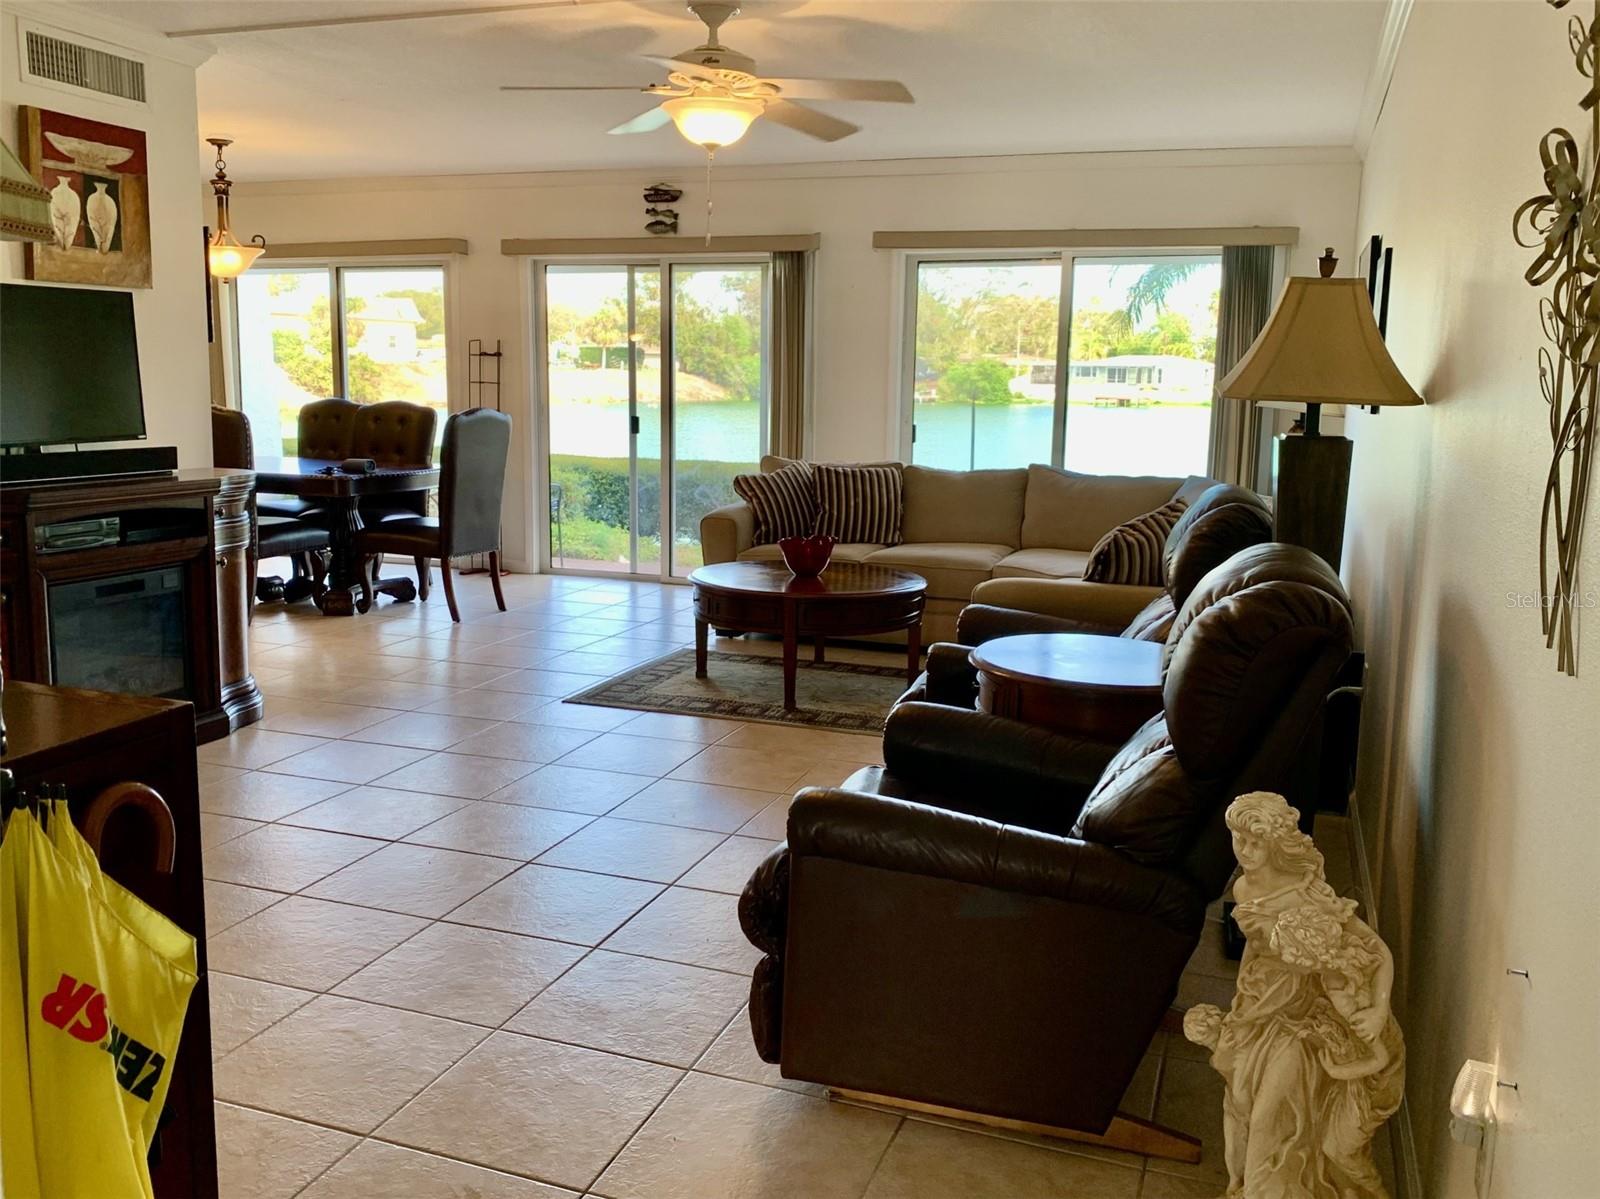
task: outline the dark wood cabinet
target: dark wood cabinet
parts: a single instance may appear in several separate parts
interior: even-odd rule
[[[0,652],[7,678],[40,683],[73,682],[61,667],[65,597],[83,592],[72,584],[119,580],[142,573],[182,596],[181,628],[166,631],[168,642],[181,641],[181,693],[193,702],[198,741],[210,741],[261,718],[262,698],[249,669],[247,623],[251,598],[249,501],[255,478],[250,471],[206,468],[144,478],[95,479],[69,483],[11,485],[0,491]],[[86,534],[80,547],[55,532],[79,523],[115,520],[118,530],[101,538]],[[160,648],[153,645],[121,645],[113,638],[103,638],[91,651],[109,657],[120,649],[150,657]]]
[[[148,826],[128,812],[112,815],[101,836],[100,863],[107,874],[197,938],[198,980],[187,1009],[151,1176],[156,1199],[215,1199],[218,1191],[213,1110],[209,1004],[196,757],[196,720],[188,703],[33,685],[6,678],[3,693],[6,751],[0,761],[22,789],[38,794],[46,784],[64,786],[75,822],[80,822],[87,805],[106,788],[122,782],[140,782],[158,791],[172,812],[175,832],[173,872],[154,871],[153,839]]]

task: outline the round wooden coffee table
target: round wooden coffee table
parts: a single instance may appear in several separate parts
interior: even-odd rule
[[[834,562],[820,577],[797,578],[781,563],[741,561],[702,566],[691,573],[696,624],[696,676],[706,678],[708,628],[771,634],[783,637],[784,707],[793,710],[799,639],[812,638],[815,662],[823,662],[826,639],[906,629],[908,634],[908,686],[920,671],[921,627],[927,581],[914,573],[877,565]]]
[[[1061,731],[1108,741],[1123,741],[1162,708],[1162,644],[1104,635],[1050,633],[999,637],[974,648],[969,659],[978,672],[980,710]]]

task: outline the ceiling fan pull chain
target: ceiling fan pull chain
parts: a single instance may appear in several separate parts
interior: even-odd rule
[[[707,154],[706,173],[707,195],[705,244],[709,249],[712,239],[712,223],[713,209],[712,186],[712,169],[714,158],[714,149],[708,148]]]

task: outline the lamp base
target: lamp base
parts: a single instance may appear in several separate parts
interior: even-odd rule
[[[1274,539],[1309,548],[1338,571],[1341,561],[1353,444],[1348,438],[1337,436],[1280,435],[1276,440],[1277,486],[1274,520]]]

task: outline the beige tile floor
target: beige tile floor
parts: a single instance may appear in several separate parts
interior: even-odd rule
[[[495,612],[482,575],[460,580],[465,623],[453,626],[442,603],[383,604],[365,617],[325,620],[310,607],[260,609],[251,630],[253,666],[268,703],[265,720],[200,751],[219,1149],[224,1199],[422,1199],[465,1195],[502,1199],[590,1195],[616,1199],[1058,1199],[1184,1199],[1218,1192],[1220,1092],[1216,1077],[1191,1047],[1159,1035],[1125,1106],[1205,1137],[1206,1159],[1194,1168],[832,1103],[813,1085],[785,1080],[753,1054],[744,1005],[755,953],[737,928],[736,896],[750,870],[781,837],[788,798],[797,784],[835,782],[880,754],[876,738],[563,704],[560,696],[692,639],[687,589],[591,578],[516,576],[505,581],[511,611]],[[1184,981],[1184,1001],[1228,1000],[1232,983],[1212,926]]]

